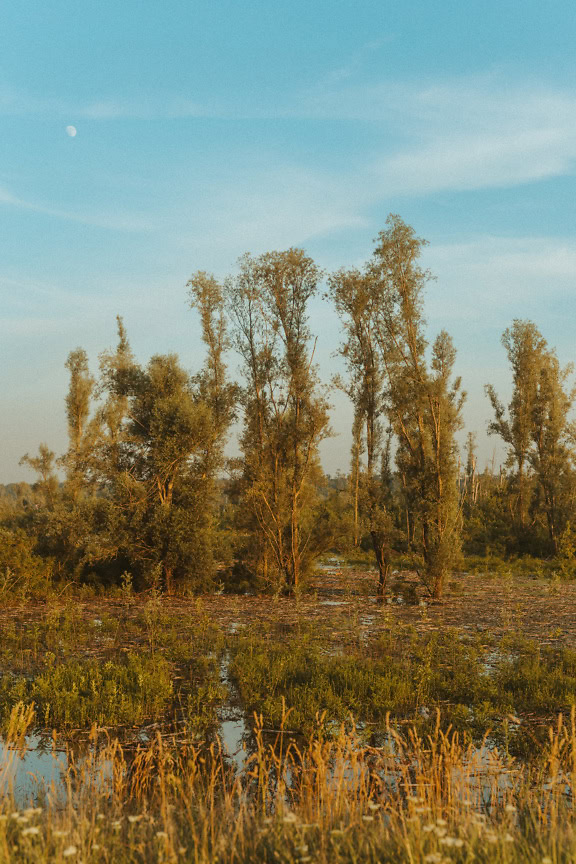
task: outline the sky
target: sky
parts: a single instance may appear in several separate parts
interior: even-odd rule
[[[77,345],[86,349],[96,371],[99,353],[115,344],[115,315],[123,315],[134,352],[143,363],[154,353],[177,352],[186,368],[196,372],[203,360],[197,320],[186,304],[186,280],[199,268],[224,278],[240,255],[301,246],[327,271],[364,262],[389,212],[397,213],[429,242],[423,261],[437,277],[427,288],[426,308],[430,338],[445,327],[458,348],[457,371],[467,392],[466,429],[478,432],[481,464],[505,453],[496,439],[485,436],[490,412],[483,385],[491,381],[505,399],[510,394],[510,375],[500,337],[515,317],[534,321],[564,364],[576,358],[573,330],[576,319],[576,66],[574,56],[576,5],[568,0],[485,0],[467,5],[460,0],[329,0],[227,0],[99,0],[98,4],[63,0],[2,0],[0,16],[0,483],[32,479],[18,459],[44,441],[59,454],[65,449],[66,356]],[[337,370],[338,322],[320,296],[311,304],[310,325],[318,337],[317,359],[325,381]],[[351,411],[343,395],[333,394],[333,437],[322,446],[327,471],[348,470]]]

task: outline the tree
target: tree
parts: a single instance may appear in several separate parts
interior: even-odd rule
[[[391,564],[391,552],[394,530],[391,508],[391,481],[389,459],[389,446],[385,446],[381,418],[384,412],[384,373],[378,347],[373,306],[374,298],[369,276],[357,270],[341,270],[330,278],[330,295],[344,328],[345,337],[339,352],[346,361],[348,376],[346,383],[337,378],[336,383],[347,393],[352,402],[354,410],[351,481],[354,506],[355,545],[358,541],[359,522],[369,531],[379,575],[378,580],[380,594],[384,593]],[[365,465],[361,460],[365,453]]]
[[[513,512],[522,530],[526,527],[529,499],[529,479],[526,472],[529,467],[529,454],[533,441],[533,427],[540,372],[547,349],[547,344],[533,323],[516,319],[511,328],[507,328],[502,337],[502,343],[506,350],[509,362],[512,368],[512,397],[508,407],[508,416],[492,385],[488,384],[485,389],[494,411],[495,419],[488,425],[489,434],[498,434],[508,446],[507,466],[515,469],[512,487],[515,497]]]
[[[453,379],[455,351],[448,333],[441,332],[434,343],[429,369],[426,357],[425,323],[423,313],[423,292],[430,275],[419,266],[418,260],[425,242],[395,214],[387,219],[388,228],[380,233],[372,260],[367,269],[372,297],[372,316],[386,382],[387,413],[397,441],[396,461],[402,481],[408,516],[407,535],[422,555],[421,577],[434,597],[441,596],[444,579],[458,556],[461,526],[455,433],[461,427],[461,410],[465,394],[460,392],[460,378]]]
[[[98,434],[97,421],[90,423],[91,404],[96,382],[89,370],[87,353],[79,348],[69,353],[66,366],[70,373],[69,389],[66,398],[66,409],[69,444],[67,453],[60,459],[66,470],[66,490],[74,502],[85,492],[88,484],[87,467],[93,445]]]
[[[234,325],[233,342],[243,361],[245,384],[241,391],[241,402],[244,413],[244,427],[240,442],[241,456],[237,463],[236,494],[239,500],[239,520],[247,538],[243,554],[246,565],[267,581],[294,591],[317,553],[318,508],[320,504],[317,486],[320,476],[318,445],[329,434],[327,402],[319,393],[317,376],[313,363],[314,348],[307,321],[307,305],[317,291],[320,273],[314,262],[297,248],[282,252],[271,252],[256,258],[247,255],[241,259],[239,274],[227,281],[230,314]]]
[[[53,510],[57,499],[59,485],[56,473],[56,457],[54,452],[50,450],[47,444],[43,443],[39,445],[38,455],[32,458],[27,452],[20,460],[19,465],[26,464],[36,472],[39,477],[33,489],[42,496],[44,504],[47,510]]]
[[[532,422],[532,438],[534,446],[527,455],[537,482],[537,495],[534,508],[544,511],[551,547],[555,555],[558,550],[558,538],[570,519],[574,496],[574,466],[575,425],[569,418],[576,394],[576,388],[566,389],[568,378],[573,371],[571,364],[562,370],[554,351],[546,351],[540,361],[540,367],[533,407]]]

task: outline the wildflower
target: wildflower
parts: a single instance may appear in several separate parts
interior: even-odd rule
[[[111,823],[111,827],[115,830],[119,830],[121,828],[121,824],[122,824],[121,820],[116,820]]]
[[[18,824],[25,824],[29,822],[30,820],[28,816],[23,815],[19,815],[16,820]]]
[[[516,806],[512,804],[507,804],[504,810],[508,813],[515,813],[517,810]]]
[[[178,853],[182,855],[183,855],[187,852],[186,847],[182,846],[180,846],[178,850]]]
[[[35,836],[39,834],[40,833],[40,829],[36,826],[32,826],[23,830],[22,835],[23,836]]]
[[[66,837],[69,833],[69,831],[67,830],[55,830],[51,834],[56,838],[62,838]]]
[[[169,837],[168,836],[167,832],[163,831],[157,831],[155,835],[157,839],[166,839]]]
[[[551,856],[544,856],[541,860],[541,864],[553,864],[552,859],[549,857]]]
[[[13,819],[18,819],[20,815],[20,813],[16,811],[10,814],[10,818]]]
[[[306,854],[309,850],[309,849],[308,845],[304,844],[303,844],[299,847],[298,847],[301,854]]]
[[[442,827],[444,827],[448,825],[447,821],[441,818],[438,818],[436,821],[436,825]]]
[[[283,818],[283,822],[288,824],[292,824],[296,822],[297,822],[297,818],[295,814],[290,812],[288,812]]]
[[[446,828],[436,826],[434,830],[435,830],[436,835],[438,838],[442,838],[446,836],[447,832]]]
[[[428,824],[423,826],[423,831],[427,833],[429,833],[435,830],[436,826],[433,824]]]
[[[128,817],[128,821],[132,824],[138,823],[144,817],[140,814],[138,815],[129,815]]]
[[[506,833],[504,836],[504,841],[508,843],[513,843],[514,841],[515,843],[514,838],[510,833]]]
[[[498,838],[496,834],[493,832],[489,832],[485,835],[487,841],[492,844],[496,844],[498,842]]]
[[[425,864],[440,864],[444,860],[442,854],[435,852],[437,853],[430,853],[423,858]]]
[[[94,843],[92,846],[92,850],[95,851],[99,851],[101,847],[100,846],[99,844]]]
[[[414,812],[417,813],[422,814],[430,811],[431,808],[428,806],[421,806],[414,808]]]
[[[374,816],[364,815],[362,817],[363,821],[368,822],[373,822],[374,820]]]
[[[332,829],[330,833],[334,836],[341,836],[345,834],[344,830],[340,829]]]
[[[311,856],[304,856],[299,859],[300,864],[306,864],[306,862],[310,862],[312,860]]]
[[[440,839],[440,844],[448,847],[459,848],[463,846],[464,842],[461,838],[449,837],[447,836]]]
[[[62,854],[64,858],[72,857],[76,855],[78,851],[77,847],[73,845],[70,845],[63,850]]]
[[[372,811],[377,811],[381,806],[380,804],[369,800],[368,804],[368,808]]]
[[[415,803],[413,804],[419,803],[419,799],[417,796],[411,795],[407,797],[407,800],[411,803]]]

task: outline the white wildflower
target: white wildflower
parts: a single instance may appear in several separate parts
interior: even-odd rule
[[[439,841],[441,845],[453,848],[462,848],[464,841],[460,838],[450,837],[448,836],[443,838]]]
[[[128,821],[132,824],[138,823],[143,818],[142,814],[138,814],[140,815],[129,815],[128,817]]]
[[[283,818],[283,822],[287,824],[292,824],[296,822],[297,822],[297,818],[295,814],[291,812],[288,812]]]
[[[57,830],[59,829],[52,831],[52,835],[56,838],[63,838],[67,836],[68,836],[69,832],[68,830]]]
[[[169,837],[168,836],[167,832],[163,831],[159,830],[161,831],[157,831],[155,835],[157,839],[166,839]]]
[[[25,836],[35,836],[40,834],[40,828],[36,826],[32,826],[23,830],[22,834],[23,838]]]
[[[76,855],[78,851],[77,847],[73,845],[70,845],[63,850],[62,854],[64,858],[72,857]]]

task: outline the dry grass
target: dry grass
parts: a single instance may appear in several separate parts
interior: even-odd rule
[[[156,862],[189,861],[198,864],[266,861],[329,864],[349,862],[547,862],[570,862],[576,854],[574,795],[576,784],[576,731],[574,714],[551,730],[545,755],[538,768],[520,765],[496,751],[464,745],[456,733],[442,732],[439,723],[432,735],[422,739],[413,730],[402,736],[390,726],[384,748],[362,747],[354,734],[343,734],[334,741],[314,741],[301,748],[280,733],[268,744],[257,721],[255,732],[256,749],[238,774],[218,745],[173,747],[160,737],[134,752],[126,752],[113,740],[81,763],[68,765],[61,790],[49,789],[42,808],[17,809],[9,794],[4,798],[0,815],[0,862]],[[14,713],[11,731],[13,741],[23,743],[26,728],[33,718],[22,706]]]

